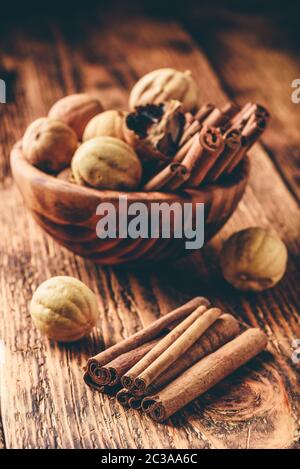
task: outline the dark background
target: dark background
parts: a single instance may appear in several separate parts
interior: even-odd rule
[[[300,7],[299,2],[292,0],[215,0],[208,1],[198,0],[126,0],[86,0],[82,1],[60,0],[53,0],[49,2],[34,0],[22,1],[18,0],[14,2],[7,1],[2,3],[1,8],[1,19],[14,19],[19,18],[24,19],[30,17],[43,16],[62,17],[66,20],[79,12],[82,14],[88,14],[93,9],[98,7],[102,8],[103,12],[113,9],[131,14],[137,11],[142,11],[151,15],[169,17],[184,17],[190,14],[203,14],[209,10],[217,19],[222,11],[231,10],[237,13],[250,15],[258,13],[266,18],[270,18],[281,22],[285,22],[288,29],[293,25],[296,30],[300,23],[299,15]]]

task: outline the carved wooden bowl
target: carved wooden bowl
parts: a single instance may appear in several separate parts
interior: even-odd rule
[[[151,262],[177,258],[193,251],[185,249],[185,239],[163,238],[147,239],[101,239],[96,236],[96,225],[100,218],[96,213],[97,206],[103,202],[112,202],[117,209],[119,205],[119,192],[111,191],[100,191],[90,188],[82,187],[49,175],[32,166],[23,156],[20,144],[16,144],[11,153],[11,165],[13,176],[27,206],[40,226],[59,243],[80,256],[91,259],[97,263],[110,265],[137,262]],[[149,207],[152,202],[183,203],[192,202],[194,208],[196,203],[204,202],[205,206],[205,241],[207,241],[223,226],[234,211],[244,192],[249,174],[249,163],[246,157],[232,175],[220,183],[208,185],[198,190],[187,190],[181,193],[171,194],[156,192],[130,192],[126,193],[128,205],[133,202],[143,202]]]

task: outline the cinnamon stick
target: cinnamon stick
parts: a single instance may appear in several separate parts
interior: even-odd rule
[[[140,395],[131,395],[131,396],[128,400],[128,406],[133,409],[137,410],[141,409],[142,405],[142,402],[144,398],[144,395],[138,396]]]
[[[142,191],[153,191],[165,189],[167,190],[172,188],[178,184],[179,187],[189,176],[188,171],[185,166],[181,165],[180,163],[172,162],[153,177],[143,186]]]
[[[219,179],[226,169],[230,164],[234,157],[238,152],[241,148],[243,143],[243,138],[244,138],[239,130],[232,128],[225,132],[224,139],[225,147],[223,151],[219,156],[211,169],[206,176],[206,180],[209,182],[214,182]]]
[[[199,136],[199,131],[198,131],[185,142],[178,150],[175,155],[173,159],[174,162],[178,162],[178,163],[182,162],[184,158],[192,147],[195,141],[198,140]]]
[[[227,118],[232,119],[240,110],[240,106],[235,103],[231,102],[227,102],[222,108],[223,115],[224,114],[225,114]]]
[[[186,184],[187,187],[198,187],[214,164],[218,157],[224,149],[224,140],[220,130],[214,127],[210,127],[204,126],[199,135],[199,138],[194,142],[192,147],[181,163],[191,171],[191,175]]]
[[[188,350],[221,315],[221,310],[218,308],[211,308],[205,312],[188,327],[176,340],[143,371],[139,375],[134,381],[134,386],[139,390],[146,390],[153,381]]]
[[[156,378],[143,394],[137,389],[131,389],[133,395],[128,402],[129,406],[135,409],[139,409],[141,407],[141,403],[145,394],[150,395],[156,393],[165,386],[180,375],[184,371],[205,356],[213,352],[219,348],[234,337],[238,335],[240,328],[237,320],[231,314],[222,314],[210,328],[188,349],[186,353],[182,355],[167,369]]]
[[[235,154],[225,170],[226,174],[231,174],[232,172],[240,162],[249,150],[265,129],[266,125],[266,119],[262,117],[258,117],[254,114],[252,114],[242,130],[241,134],[244,140],[243,144],[237,153]]]
[[[218,127],[222,127],[226,125],[229,121],[232,116],[237,113],[238,107],[233,103],[229,102],[224,105],[221,109],[217,108],[217,107],[213,109],[211,113],[207,115],[207,117],[203,120],[203,124],[207,125],[208,126]]]
[[[212,103],[209,103],[202,105],[197,112],[194,117],[199,123],[202,123],[207,116],[215,109],[215,107]]]
[[[262,106],[258,104],[254,104],[249,102],[241,109],[233,103],[228,103],[221,109],[209,105],[201,107],[199,111],[200,122],[196,120],[196,115],[193,121],[188,122],[185,129],[179,144],[179,148],[172,161],[182,162],[192,148],[197,148],[197,143],[198,137],[204,126],[218,127],[223,132],[242,131],[248,123],[249,119],[255,119],[258,123],[258,128],[270,117],[268,111]],[[211,181],[215,181],[225,170],[225,166],[229,164],[229,160],[233,160],[233,149],[227,148],[224,155],[220,160],[220,169],[216,169],[216,174],[210,175]],[[257,132],[252,138],[246,149],[247,152],[251,146],[260,134]],[[200,172],[200,182],[193,183],[190,178],[189,186],[196,187],[199,185],[203,177]],[[242,147],[237,161],[241,160],[245,153]],[[210,160],[211,168],[214,166],[214,162]],[[238,153],[235,146],[235,153]],[[201,117],[206,116],[202,120]],[[205,173],[204,178],[207,178]],[[242,144],[241,147],[246,146]]]
[[[180,335],[184,333],[193,322],[207,310],[206,304],[202,304],[195,309],[192,313],[181,322],[170,332],[149,352],[134,366],[121,378],[121,382],[124,387],[130,389],[136,384],[135,379],[168,348]]]
[[[234,103],[228,103],[221,109],[217,108],[211,104],[204,105],[200,108],[193,121],[189,121],[187,124],[179,144],[179,148],[172,161],[181,162],[187,154],[197,139],[197,137],[203,126],[222,127],[229,122],[231,117],[237,112],[238,108]]]
[[[241,110],[231,119],[231,125],[237,128],[242,128],[252,115],[253,116],[254,116],[259,119],[259,118],[263,118],[264,120],[268,120],[270,116],[269,112],[262,105],[256,104],[250,102],[245,104]]]
[[[157,421],[162,421],[166,419],[216,384],[263,350],[267,344],[267,337],[261,330],[252,328],[246,331],[211,354],[202,359],[177,378],[156,395],[144,398],[142,408],[148,410],[151,417]]]
[[[127,407],[129,406],[129,401],[132,396],[131,392],[128,390],[124,388],[123,388],[117,392],[116,397],[117,400],[122,406]]]
[[[189,169],[185,166],[181,164],[180,166],[181,168],[180,172],[178,172],[176,176],[171,179],[165,184],[164,189],[166,191],[174,191],[178,189],[182,186],[183,186],[185,182],[189,179],[190,175]]]
[[[101,352],[88,360],[87,367],[87,372],[92,380],[97,380],[97,377],[101,368],[122,354],[134,349],[143,344],[158,337],[165,329],[173,323],[186,317],[200,305],[204,305],[209,306],[209,301],[202,297],[197,297],[160,318],[145,328],[139,331],[130,337]]]
[[[106,394],[111,396],[116,394],[119,390],[121,385],[117,384],[112,386],[108,385],[99,385],[92,380],[88,372],[86,371],[83,378],[86,385],[87,385],[92,389],[97,391],[103,394]]]
[[[111,386],[117,384],[122,376],[144,356],[158,343],[159,339],[154,339],[132,350],[120,355],[105,365],[99,368],[97,375],[93,378],[95,383],[99,385],[107,385],[107,384]]]
[[[189,124],[186,129],[183,133],[182,137],[179,143],[179,147],[181,147],[186,144],[187,141],[201,129],[202,125],[198,120],[195,120]]]
[[[100,385],[97,384],[91,377],[89,372],[87,371],[85,371],[83,377],[83,379],[86,385],[90,387],[90,388],[99,392],[101,392],[104,390],[104,386]]]
[[[236,123],[237,124],[244,120],[247,120],[250,116],[253,111],[253,108],[254,104],[250,102],[247,102],[240,110],[240,111],[235,114],[232,118],[231,121],[231,125],[237,127]],[[249,113],[250,111],[250,115]]]
[[[186,118],[186,126],[184,130],[183,134],[179,143],[179,147],[182,147],[194,134],[200,130],[203,122],[207,117],[215,108],[215,106],[209,103],[208,104],[202,105],[198,111],[197,111],[196,115],[189,119],[187,120]]]

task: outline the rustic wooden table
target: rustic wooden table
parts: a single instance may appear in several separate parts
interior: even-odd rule
[[[292,361],[292,342],[300,337],[299,305],[300,253],[299,179],[300,175],[299,105],[291,103],[291,81],[300,77],[300,68],[292,40],[277,24],[243,12],[229,13],[220,9],[217,14],[186,11],[180,21],[143,16],[101,16],[95,10],[90,14],[78,14],[63,20],[24,20],[3,28],[1,35],[0,77],[6,80],[8,87],[8,103],[1,106],[0,146],[1,220],[0,255],[1,315],[0,320],[1,350],[0,373],[2,426],[0,423],[0,448],[282,448],[299,447],[299,365]],[[217,237],[201,251],[175,264],[135,269],[101,267],[77,257],[58,245],[37,226],[26,210],[10,174],[9,155],[12,144],[19,138],[30,121],[45,114],[52,103],[63,95],[81,90],[95,90],[106,107],[126,108],[128,91],[136,79],[150,70],[165,66],[192,70],[202,90],[203,99],[221,105],[229,95],[240,103],[253,99],[266,105],[273,114],[273,120],[260,145],[251,150],[252,168],[250,182],[245,195],[234,215]],[[132,410],[126,411],[112,399],[93,392],[83,384],[82,369],[89,355],[120,340],[187,299],[199,294],[208,296],[215,303],[252,325],[261,327],[270,339],[269,351],[180,412],[164,425],[154,423],[151,419]],[[72,275],[86,282],[98,295],[100,310],[99,327],[91,339],[77,345],[59,346],[44,339],[32,325],[27,307],[33,292],[44,279],[61,274]],[[246,294],[235,291],[221,280],[216,256],[223,240],[234,231],[252,225],[258,225],[274,229],[287,244],[289,251],[288,272],[282,282],[272,290],[259,294]]]

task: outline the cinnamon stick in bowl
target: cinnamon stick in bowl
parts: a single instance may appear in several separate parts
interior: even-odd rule
[[[214,107],[212,108],[210,113],[208,113],[202,120],[203,125],[216,127],[223,128],[228,126],[231,118],[233,118],[238,112],[240,108],[235,104],[231,102],[227,102],[222,108]],[[194,116],[196,117],[198,113]]]
[[[203,121],[208,117],[215,108],[215,106],[209,103],[201,106],[196,115],[191,117],[191,118],[186,119],[186,123],[183,134],[179,143],[179,147],[181,147],[187,143],[187,141],[201,129]]]
[[[182,165],[186,166],[191,173],[191,175],[186,184],[187,187],[198,187],[213,166],[218,157],[222,152],[224,148],[224,138],[219,128],[204,126],[200,133],[198,138],[194,140],[193,144],[187,154],[182,161]]]
[[[206,176],[206,180],[210,182],[215,182],[224,172],[241,148],[243,144],[243,137],[240,131],[231,127],[224,135],[224,140],[225,146],[223,152],[221,153],[213,166]]]
[[[147,192],[150,191],[155,191],[169,188],[175,185],[179,185],[179,186],[185,182],[189,176],[188,171],[185,166],[181,164],[176,162],[172,162],[149,180],[143,187],[142,190]]]
[[[250,118],[253,114],[256,118],[263,118],[264,120],[268,120],[270,116],[270,115],[266,108],[259,104],[255,104],[250,102],[247,102],[243,107],[237,114],[232,117],[231,121],[231,125],[236,127],[237,128],[242,128]]]
[[[227,376],[240,367],[263,350],[264,350],[267,344],[267,337],[260,329],[252,328],[247,330],[237,337],[201,360],[187,370],[158,393],[158,394],[144,398],[142,404],[142,409],[147,410],[153,419],[160,422],[165,420],[193,400],[201,395]]]
[[[243,143],[239,151],[235,153],[233,157],[225,169],[225,174],[231,174],[232,172],[240,162],[266,128],[267,122],[266,118],[262,117],[258,117],[253,113],[245,124],[241,131],[241,134],[243,138]]]

